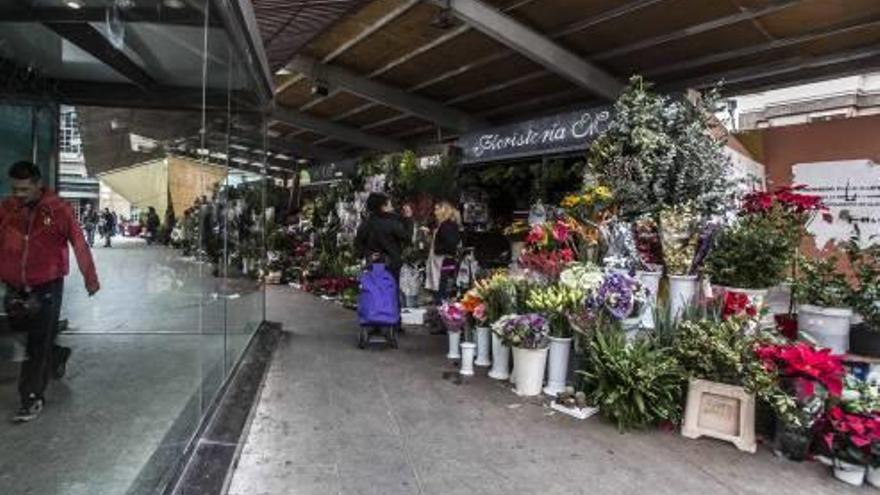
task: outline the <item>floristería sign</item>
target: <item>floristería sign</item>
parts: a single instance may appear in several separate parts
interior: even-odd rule
[[[463,163],[477,163],[531,156],[541,154],[562,153],[570,151],[586,150],[592,141],[598,137],[609,125],[613,109],[609,105],[590,109],[584,109],[522,122],[476,132],[465,135],[458,140],[463,152]]]

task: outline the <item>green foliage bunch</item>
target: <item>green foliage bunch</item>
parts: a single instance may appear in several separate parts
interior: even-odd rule
[[[769,404],[779,418],[787,424],[794,426],[801,426],[803,419],[796,399],[784,391],[777,373],[767,369],[755,352],[758,345],[768,341],[768,337],[758,334],[750,334],[745,327],[744,321],[736,318],[730,318],[723,321],[712,321],[708,320],[683,322],[678,329],[675,343],[672,349],[676,360],[684,369],[688,377],[741,386],[761,400]]]
[[[740,216],[734,224],[723,229],[717,236],[706,262],[706,268],[711,277],[713,283],[724,286],[751,289],[762,289],[774,286],[784,280],[788,268],[797,242],[797,237],[780,232],[778,219],[771,215],[755,215]]]
[[[646,213],[657,213],[661,208],[693,203],[700,213],[716,212],[726,204],[722,200],[729,192],[728,170],[731,159],[723,152],[725,137],[713,132],[712,118],[718,98],[717,92],[713,91],[699,99],[673,98],[652,92],[650,84],[638,76],[634,76],[615,104],[613,118],[607,130],[592,146],[588,155],[588,169],[602,183],[610,186],[623,216],[633,218]]]
[[[799,303],[808,304],[824,307],[850,307],[853,297],[853,291],[845,274],[837,269],[839,259],[835,255],[823,259],[800,256],[798,260],[798,271],[792,287],[794,296]]]
[[[679,422],[682,410],[681,405],[685,382],[683,371],[669,350],[656,347],[649,339],[639,339],[629,345],[623,333],[615,330],[601,330],[592,333],[587,345],[582,369],[577,372],[582,378],[581,386],[591,403],[598,406],[602,415],[616,424],[620,431],[647,427],[664,421]]]

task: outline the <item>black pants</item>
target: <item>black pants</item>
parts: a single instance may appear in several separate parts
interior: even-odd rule
[[[22,363],[19,380],[19,392],[23,401],[32,394],[42,397],[48,384],[51,370],[55,362],[55,358],[61,348],[54,345],[58,332],[58,322],[62,305],[63,287],[63,278],[59,280],[31,289],[40,301],[40,307],[36,314],[24,317],[10,318],[10,328],[15,332],[22,332],[27,334],[27,341],[26,345],[27,359]]]

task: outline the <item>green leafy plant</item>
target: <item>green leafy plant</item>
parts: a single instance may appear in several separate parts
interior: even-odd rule
[[[838,259],[835,255],[824,259],[814,259],[801,256],[798,261],[798,272],[792,286],[794,297],[799,303],[825,307],[849,307],[853,299],[853,291],[845,275],[837,269]]]
[[[852,308],[861,315],[870,329],[880,332],[880,244],[874,244],[867,247],[862,247],[859,228],[856,228],[854,234],[848,242],[846,248],[848,259],[855,275],[856,289],[852,292],[851,301]]]
[[[706,261],[706,268],[711,277],[713,283],[724,286],[751,289],[762,289],[774,286],[781,282],[785,277],[786,270],[790,263],[796,238],[779,231],[777,220],[771,216],[759,215],[749,215],[739,218],[736,223],[723,229],[716,238]]]
[[[610,186],[622,215],[631,218],[646,213],[652,213],[664,208],[692,202],[702,214],[717,211],[725,204],[720,200],[728,195],[727,169],[731,161],[723,152],[725,138],[713,132],[712,116],[718,99],[716,91],[706,93],[705,98],[685,99],[673,99],[653,92],[650,85],[637,75],[615,102],[613,118],[607,130],[591,147],[588,157],[588,168],[602,183]]]
[[[783,389],[778,374],[767,368],[755,352],[758,345],[769,340],[767,336],[746,332],[745,321],[737,318],[730,318],[723,321],[686,321],[679,326],[673,351],[676,359],[684,369],[688,377],[741,386],[771,407],[779,418],[787,424],[797,426],[802,425],[802,416],[796,400]]]
[[[669,351],[655,347],[649,339],[640,339],[628,345],[622,332],[609,330],[594,332],[588,342],[582,370],[577,372],[582,378],[581,386],[591,403],[599,407],[602,415],[616,424],[620,431],[646,427],[664,421],[679,422],[681,415],[681,402],[684,384],[683,371]]]

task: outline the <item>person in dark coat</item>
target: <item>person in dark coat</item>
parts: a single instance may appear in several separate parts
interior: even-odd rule
[[[148,212],[146,220],[147,240],[149,245],[157,241],[160,224],[160,219],[154,207],[150,206],[148,209]]]
[[[400,218],[394,214],[390,200],[386,195],[378,193],[371,193],[367,200],[367,208],[369,215],[359,228],[355,240],[355,247],[357,255],[369,259],[373,254],[378,254],[382,257],[387,268],[398,281],[402,264],[402,255],[404,247],[409,243],[410,239]]]

